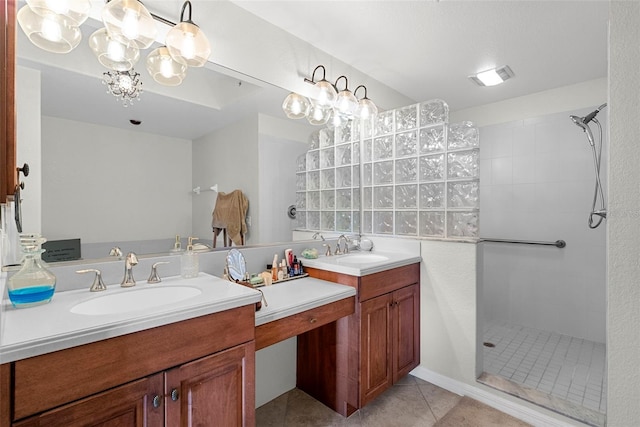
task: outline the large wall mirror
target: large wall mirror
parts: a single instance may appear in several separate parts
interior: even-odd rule
[[[46,52],[31,44],[18,26],[16,76],[18,163],[28,162],[33,174],[26,179],[23,194],[24,231],[38,230],[49,240],[81,239],[83,259],[106,257],[113,246],[142,253],[169,252],[176,237],[196,236],[205,244],[212,246],[211,217],[218,191],[227,193],[239,188],[249,200],[247,245],[290,241],[295,223],[287,214],[287,207],[295,203],[295,181],[296,159],[308,149],[308,137],[314,128],[305,122],[288,120],[280,108],[287,93],[282,89],[210,63],[202,68],[189,68],[184,83],[174,87],[158,85],[145,70],[146,50],[134,69],[139,72],[143,90],[139,100],[126,107],[108,92],[101,80],[106,69],[96,60],[86,40],[101,24],[90,19],[82,26],[83,40],[71,53],[62,55]]]

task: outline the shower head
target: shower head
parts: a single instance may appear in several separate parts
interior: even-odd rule
[[[571,120],[577,125],[583,129],[583,130],[587,135],[588,141],[591,146],[594,146],[594,141],[592,132],[590,128],[585,121],[585,118],[573,115],[570,115]],[[589,120],[591,120],[595,117],[595,113],[594,116]],[[595,111],[596,115],[599,110],[598,110]]]
[[[574,115],[570,115],[570,118],[573,122],[584,130],[588,127],[587,126],[584,122],[584,119],[585,118]]]

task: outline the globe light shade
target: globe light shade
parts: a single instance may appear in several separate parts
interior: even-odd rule
[[[203,31],[196,25],[188,21],[184,21],[179,23],[169,30],[166,37],[165,43],[171,55],[175,61],[188,66],[197,67],[201,67],[205,65],[211,53],[211,49],[210,44]]]
[[[377,106],[369,99],[365,97],[358,102],[358,108],[355,114],[362,119],[368,119],[376,115],[378,112]]]
[[[285,99],[282,106],[283,110],[288,118],[293,119],[300,119],[306,117],[308,112],[310,108],[310,104],[307,98],[299,94],[292,92]]]
[[[186,76],[187,66],[179,63],[174,60],[165,45],[154,50],[147,56],[146,63],[147,70],[154,80],[159,83],[168,86],[175,86],[180,85]]]
[[[349,89],[345,89],[338,93],[334,107],[338,112],[344,115],[351,116],[355,115],[358,108],[358,100]]]
[[[142,3],[137,0],[110,0],[104,7],[102,11],[102,18],[106,28],[112,38],[125,42],[133,43],[139,49],[146,49],[154,42],[157,34],[157,28],[154,19]]]
[[[67,53],[71,51],[80,43],[82,36],[80,29],[72,20],[61,15],[53,13],[42,15],[34,12],[27,4],[18,11],[17,20],[23,31],[32,43],[42,49],[54,53]]]
[[[349,122],[350,118],[349,116],[342,114],[335,109],[332,109],[331,116],[328,122],[328,126],[334,127],[335,128],[339,128],[344,126]]]
[[[115,39],[110,36],[106,28],[102,28],[94,32],[89,38],[89,45],[92,51],[102,65],[109,69],[117,71],[128,71],[136,64],[140,57],[140,53],[138,48],[134,44]]]
[[[46,17],[52,15],[59,15],[65,18],[72,26],[78,26],[85,22],[88,16],[91,6],[90,0],[27,0],[27,3],[33,12],[43,17]]]
[[[324,106],[312,101],[309,110],[307,114],[307,119],[310,124],[315,125],[323,125],[328,122],[332,112],[332,108]]]
[[[321,80],[314,85],[316,92],[314,97],[314,101],[318,104],[322,106],[328,107],[332,107],[336,101],[337,93],[336,89],[329,81],[325,80]]]

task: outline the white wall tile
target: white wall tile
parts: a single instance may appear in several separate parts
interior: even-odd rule
[[[569,112],[506,124],[503,130],[497,124],[480,130],[482,145],[492,147],[490,156],[485,155],[482,166],[480,207],[482,213],[481,236],[488,237],[543,241],[565,240],[568,246],[564,249],[549,247],[524,247],[502,244],[485,249],[483,282],[486,317],[574,335],[602,342],[604,338],[605,241],[604,228],[592,231],[586,226],[593,193],[594,174],[591,155],[585,136],[568,118]]]

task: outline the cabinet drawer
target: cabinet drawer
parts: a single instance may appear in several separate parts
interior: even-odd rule
[[[255,333],[256,351],[291,337],[296,336],[323,325],[327,324],[354,313],[355,309],[355,296],[334,302],[281,319],[264,324],[257,327]]]
[[[358,292],[359,300],[364,301],[396,290],[415,283],[419,283],[420,279],[420,264],[417,263],[388,270],[361,277]]]

